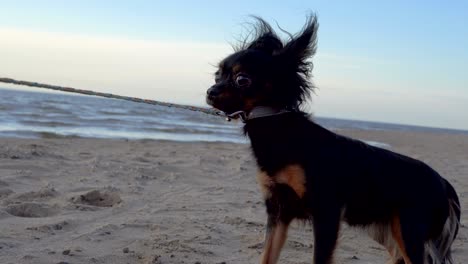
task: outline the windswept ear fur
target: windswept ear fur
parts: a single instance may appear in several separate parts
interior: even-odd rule
[[[277,91],[282,97],[285,104],[289,107],[295,109],[299,109],[303,102],[310,98],[310,92],[314,87],[310,80],[313,65],[310,59],[316,52],[317,42],[318,21],[316,16],[312,13],[308,18],[306,23],[302,30],[297,34],[291,37],[289,41],[285,44],[284,48],[279,50],[273,54],[277,65],[278,75],[284,76],[278,81],[280,85],[279,89],[284,89],[280,87],[288,87],[287,94],[284,90],[280,91]]]
[[[311,63],[307,61],[310,58],[316,53],[317,43],[317,39],[318,23],[316,15],[310,15],[308,18],[303,30],[296,35],[292,37],[286,44],[283,49],[277,51],[275,55],[281,57],[281,61],[288,64],[288,68],[295,65],[298,69],[298,73],[304,74],[308,76],[310,71],[312,70]]]
[[[255,21],[255,23],[252,23],[252,29],[249,34],[242,42],[238,47],[235,47],[236,52],[237,51],[249,49],[260,50],[266,53],[271,55],[275,52],[283,48],[283,44],[281,40],[269,24],[261,18],[256,16],[251,16]]]

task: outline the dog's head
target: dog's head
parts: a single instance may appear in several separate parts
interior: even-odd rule
[[[260,18],[255,17],[257,22],[254,26],[252,40],[244,41],[239,47],[235,48],[235,52],[221,61],[215,75],[215,84],[207,90],[207,103],[216,108],[229,114],[238,111],[249,113],[255,106],[267,106],[282,109],[297,110],[302,103],[308,98],[310,91],[313,87],[309,80],[312,64],[309,59],[316,53],[316,40],[318,25],[316,17],[312,15],[308,19],[302,31],[294,36],[286,32],[290,38],[284,43],[273,30],[270,25]]]

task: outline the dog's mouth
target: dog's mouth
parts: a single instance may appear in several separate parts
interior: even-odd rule
[[[224,113],[229,114],[239,111],[243,107],[236,102],[234,102],[223,97],[215,96],[207,96],[206,99],[206,103],[214,108],[224,112]]]
[[[211,96],[206,96],[206,103],[211,106],[220,110],[222,109],[217,108],[215,105],[215,97]]]

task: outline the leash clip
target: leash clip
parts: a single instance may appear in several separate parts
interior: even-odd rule
[[[245,124],[246,120],[246,116],[244,111],[237,111],[235,112],[230,114],[226,114],[226,121],[230,122],[231,120],[235,118],[240,117],[243,123],[244,122]]]

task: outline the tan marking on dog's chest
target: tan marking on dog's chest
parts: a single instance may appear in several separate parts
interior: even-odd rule
[[[298,165],[288,165],[282,169],[272,176],[268,175],[265,171],[260,171],[257,175],[257,180],[265,199],[271,198],[271,189],[277,184],[283,184],[287,185],[297,194],[299,198],[303,197],[306,191],[305,183],[306,183],[305,173],[302,167]]]

